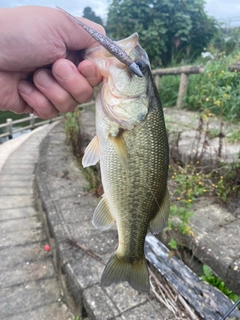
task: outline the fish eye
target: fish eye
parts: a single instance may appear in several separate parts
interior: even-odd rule
[[[143,71],[146,65],[146,63],[141,59],[136,60],[135,62],[139,67],[140,70]]]

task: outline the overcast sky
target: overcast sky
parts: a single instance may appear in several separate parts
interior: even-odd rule
[[[102,17],[103,19],[106,18],[108,5],[112,1],[110,0],[49,0],[0,0],[0,7],[11,7],[25,5],[36,5],[49,6],[53,7],[58,6],[63,8],[73,14],[81,17],[84,7],[90,6],[96,14]],[[239,25],[240,27],[240,0],[206,0],[206,10],[209,15],[213,16],[218,19],[223,19],[227,22],[232,26]]]

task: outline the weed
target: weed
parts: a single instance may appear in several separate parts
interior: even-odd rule
[[[240,192],[240,158],[234,162],[230,163],[220,162],[221,158],[223,141],[224,137],[223,130],[223,122],[219,120],[219,128],[215,128],[211,132],[210,123],[211,115],[204,113],[199,117],[199,122],[189,156],[185,158],[181,156],[180,142],[182,133],[178,132],[171,133],[170,155],[171,163],[169,167],[169,187],[171,195],[171,202],[170,215],[166,231],[177,230],[181,233],[193,237],[194,234],[189,225],[190,218],[193,216],[194,206],[202,197],[214,200],[224,206],[226,206],[233,212],[235,212]],[[217,148],[213,150],[216,156],[209,154],[208,160],[204,159],[209,142],[213,137],[219,139],[219,143]],[[169,243],[170,249],[175,249],[181,245],[171,238]]]
[[[80,110],[76,109],[74,113],[67,113],[65,117],[64,127],[65,127],[66,138],[67,142],[70,146],[72,152],[76,158],[80,166],[82,167],[81,163],[84,152],[84,145],[89,142],[86,136],[81,133],[80,118]],[[89,187],[88,191],[94,192],[97,196],[101,196],[103,192],[101,181],[100,168],[98,163],[96,166],[91,166],[86,168],[82,168],[82,172],[89,183]]]
[[[212,286],[217,288],[230,299],[234,302],[236,302],[239,298],[240,300],[240,296],[239,296],[235,294],[230,290],[228,289],[222,279],[214,275],[213,274],[211,270],[207,265],[203,265],[203,271],[204,275],[200,277],[202,278],[201,279],[207,282],[212,285]]]
[[[73,153],[76,157],[77,158],[81,158],[83,155],[82,144],[82,140],[83,138],[81,134],[80,125],[80,119],[79,121],[80,112],[77,108],[73,113],[67,113],[65,116],[64,129],[65,127],[66,139],[67,143],[69,144]]]
[[[227,140],[232,143],[235,143],[240,141],[240,128],[239,128],[235,130],[234,130],[228,135]]]

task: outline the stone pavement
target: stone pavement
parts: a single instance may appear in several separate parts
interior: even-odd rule
[[[11,141],[0,146],[0,319],[13,320],[25,319],[40,320],[48,319],[65,320],[70,319],[70,313],[66,304],[75,316],[80,315],[84,318],[103,320],[115,319],[120,320],[154,320],[189,319],[188,315],[176,316],[165,307],[150,296],[139,294],[125,284],[104,288],[99,287],[99,282],[103,268],[117,243],[117,232],[113,229],[103,232],[94,228],[91,222],[93,212],[99,200],[90,194],[88,190],[88,183],[70,153],[65,143],[65,135],[61,124],[42,127],[35,130],[27,137]],[[83,112],[83,123],[87,124],[89,134],[93,134],[93,123],[92,116]],[[224,256],[219,254],[217,260],[214,254],[207,253],[210,261],[228,261],[228,252],[224,248]],[[103,263],[86,253],[86,249],[96,253],[101,256]],[[51,253],[43,250],[45,243],[50,243]],[[234,265],[234,273],[235,279],[239,279],[239,270]],[[227,236],[222,230],[221,240]],[[204,236],[210,236],[204,228]],[[217,214],[212,220],[216,222]],[[43,221],[47,227],[43,229]],[[234,255],[233,248],[230,253]],[[220,245],[225,245],[223,240]]]
[[[187,236],[174,231],[172,231],[172,236],[180,242],[185,247],[192,251],[191,261],[193,256],[209,266],[219,277],[223,279],[227,287],[240,296],[240,217],[239,204],[231,202],[232,210],[223,207],[216,203],[216,199],[202,198],[194,206],[194,215],[190,220],[190,226],[194,233],[194,237]],[[196,134],[198,133],[199,117],[197,113],[170,108],[165,110],[165,117],[170,133],[175,132],[175,137],[177,132],[181,132],[181,138],[179,142],[180,158],[182,157],[186,163],[186,158],[197,148],[196,143]],[[206,149],[201,162],[210,161],[217,160],[226,162],[237,160],[240,153],[240,143],[231,143],[225,138],[221,149],[222,155],[220,159],[217,156],[219,146],[219,139],[217,135],[216,137],[208,140]],[[234,130],[238,128],[236,125],[225,123],[222,128],[223,136],[226,137]],[[219,131],[221,124],[219,119],[210,119],[208,125],[210,127],[204,129]],[[168,242],[164,237],[164,233],[160,233],[160,238],[164,243]],[[201,140],[202,142],[204,134],[202,134]],[[169,180],[169,188],[171,188],[170,184]]]
[[[102,232],[94,228],[91,222],[94,210],[99,200],[88,192],[89,186],[82,172],[64,144],[65,136],[62,126],[60,125],[55,127],[45,139],[42,144],[40,155],[36,172],[36,182],[43,209],[46,213],[49,229],[49,236],[55,241],[56,253],[55,260],[62,284],[71,293],[77,314],[83,314],[87,311],[89,319],[105,320],[109,319],[129,319],[133,320],[158,319],[189,319],[187,315],[177,316],[168,310],[165,306],[149,296],[138,294],[126,284],[121,284],[107,288],[100,288],[99,281],[104,267],[102,263],[96,260],[73,243],[80,245],[83,249],[99,254],[105,264],[117,245],[117,235],[116,230],[112,229]],[[82,128],[85,140],[87,135],[94,135],[94,115],[89,112],[82,112]],[[239,276],[239,271],[234,269],[236,280]],[[226,257],[222,255],[217,260],[225,261]],[[213,319],[210,315],[208,320],[218,319],[217,313]],[[208,255],[215,261],[215,255]],[[69,245],[69,239],[72,240],[72,246]],[[216,214],[213,219],[216,219]]]
[[[47,319],[65,320],[69,318],[70,314],[67,309],[66,305],[62,302],[62,296],[58,282],[57,275],[55,271],[51,252],[44,251],[44,245],[48,242],[40,213],[36,207],[36,201],[34,195],[34,172],[36,163],[38,159],[39,144],[53,126],[49,125],[37,129],[30,133],[0,145],[0,319],[13,320],[24,320],[28,319],[37,320],[49,320]]]
[[[88,192],[88,183],[78,167],[64,142],[65,138],[63,127],[60,125],[55,127],[43,141],[36,173],[36,182],[43,209],[47,213],[46,217],[49,227],[49,237],[55,242],[56,252],[55,260],[62,285],[72,295],[72,299],[75,303],[75,313],[83,315],[87,313],[89,319],[100,320],[114,319],[119,320],[164,320],[179,319],[162,304],[143,294],[139,294],[127,285],[123,284],[107,288],[101,288],[99,283],[104,266],[112,253],[117,243],[117,232],[113,229],[103,232],[94,228],[91,221],[94,210],[99,200]],[[70,238],[83,247],[102,256],[103,263],[99,262],[78,247],[69,245]],[[90,125],[87,113],[84,122]]]

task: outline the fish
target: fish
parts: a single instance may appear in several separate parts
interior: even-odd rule
[[[146,293],[150,291],[149,273],[144,252],[145,237],[149,229],[154,233],[159,233],[167,224],[170,206],[167,182],[169,159],[169,147],[163,111],[158,92],[151,71],[150,61],[146,52],[140,45],[137,32],[125,39],[115,42],[109,38],[99,33],[62,9],[58,8],[68,17],[82,27],[103,46],[89,49],[85,51],[85,59],[94,60],[103,78],[101,88],[96,98],[96,134],[86,149],[82,161],[83,168],[94,165],[100,160],[100,168],[104,193],[94,212],[92,221],[94,226],[102,231],[109,229],[116,223],[118,234],[118,247],[116,251],[110,258],[101,276],[101,286],[107,286],[126,281],[137,291]]]
[[[140,292],[146,293],[150,291],[149,273],[144,252],[145,237],[149,229],[153,233],[159,233],[167,224],[169,212],[169,197],[167,183],[169,160],[169,152],[168,141],[163,112],[158,92],[151,72],[151,68],[148,56],[144,49],[140,46],[138,34],[135,33],[128,38],[117,41],[117,45],[124,50],[139,67],[143,77],[136,76],[121,62],[103,47],[97,47],[86,50],[85,58],[94,61],[103,77],[101,88],[96,97],[96,134],[86,149],[82,161],[83,167],[94,165],[100,160],[100,168],[104,193],[94,212],[92,221],[94,226],[102,231],[109,229],[116,223],[118,235],[118,246],[116,251],[110,258],[101,276],[101,286],[108,286],[127,281],[131,287]]]

